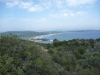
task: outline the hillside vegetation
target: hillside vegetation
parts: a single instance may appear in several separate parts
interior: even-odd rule
[[[67,41],[60,41],[56,39],[54,39],[52,44],[45,44],[37,43],[30,41],[21,39],[15,35],[0,35],[0,75],[100,75],[100,38],[96,39],[97,40],[89,39],[75,39]]]

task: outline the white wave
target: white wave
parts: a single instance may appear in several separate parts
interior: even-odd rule
[[[39,36],[33,37],[35,39],[39,39],[43,38],[54,35],[58,34],[62,34],[60,33],[54,33],[52,34],[43,35]]]
[[[60,33],[54,33],[52,34],[42,35],[42,39],[44,37],[52,36],[53,35],[62,34]]]
[[[49,40],[52,41],[54,40]]]

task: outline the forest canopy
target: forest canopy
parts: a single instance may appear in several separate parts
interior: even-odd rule
[[[31,41],[20,39],[18,36],[14,35],[0,35],[0,75],[100,75],[100,38],[93,40],[95,39],[76,39],[65,41],[60,41],[56,39],[55,38],[52,44],[50,44],[36,43]]]

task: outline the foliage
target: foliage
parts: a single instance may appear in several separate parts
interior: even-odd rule
[[[75,39],[67,41],[60,41],[56,39],[54,41],[52,44],[41,44],[30,41],[25,40],[21,39],[15,35],[11,35],[12,34],[8,35],[0,35],[0,75],[100,75],[100,43],[99,39],[94,40],[92,39]]]

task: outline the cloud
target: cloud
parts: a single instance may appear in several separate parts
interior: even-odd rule
[[[82,11],[79,11],[75,12],[75,15],[79,16],[83,16],[88,14],[88,12]]]
[[[59,8],[62,8],[64,3],[64,0],[52,0],[52,1],[54,5],[55,6]]]
[[[50,14],[51,17],[58,18],[65,18],[74,16],[74,13],[70,13],[66,12],[64,13],[60,13]]]
[[[97,1],[98,0],[66,0],[67,5],[70,6],[78,6],[86,4],[91,4]]]
[[[33,2],[32,1],[26,2],[21,1],[19,5],[20,8],[26,9],[30,8],[33,4]]]
[[[8,8],[12,8],[12,7],[16,6],[21,9],[25,9],[31,12],[40,11],[42,10],[42,7],[41,6],[37,4],[38,5],[35,4],[34,6],[34,2],[30,0],[25,1],[23,0],[7,0],[3,1],[5,0],[0,0],[0,2],[5,2],[6,4],[7,9]]]
[[[21,18],[19,19],[21,22],[25,22],[30,23],[28,22],[35,23],[33,22],[38,23],[42,23],[47,22],[47,19],[46,18],[42,18],[38,19],[33,18],[29,19],[31,18]]]
[[[43,17],[43,18],[36,19],[34,18],[21,18],[12,17],[8,18],[4,18],[0,19],[0,22],[5,21],[5,24],[7,22],[11,23],[9,22],[16,22],[16,21],[24,23],[24,22],[27,23],[43,23],[47,22],[47,19]]]
[[[6,5],[8,7],[13,7],[15,5],[13,3],[7,2]]]
[[[72,11],[68,10],[70,11],[66,10],[63,10],[59,12],[54,14],[50,14],[51,17],[56,18],[68,18],[72,17],[81,16],[79,17],[87,15],[88,13],[84,11],[78,11],[76,12]]]
[[[58,8],[72,7],[79,6],[87,4],[92,4],[96,2],[97,1],[99,0],[39,0],[42,5],[48,8],[52,6],[54,7],[54,6]]]
[[[40,5],[46,9],[48,9],[53,5],[52,0],[38,0],[40,1]]]
[[[54,7],[60,8],[63,7],[63,2],[64,4],[65,0],[39,0],[41,5],[45,8],[48,9],[53,6]]]
[[[39,5],[35,5],[31,7],[28,9],[28,10],[32,12],[38,11],[42,11],[44,9]]]
[[[18,2],[7,2],[6,5],[8,7],[13,7],[19,4]]]
[[[55,8],[55,7],[58,8],[65,8],[78,6],[82,6],[86,4],[90,5],[96,2],[98,0],[36,0],[38,1],[32,0],[0,0],[0,2],[5,2],[7,7],[11,7],[9,8],[16,6],[19,8],[28,10],[28,11],[32,12],[41,11],[52,8],[52,7]]]
[[[21,9],[26,9],[31,12],[42,11],[43,9],[43,7],[42,6],[38,4],[34,4],[34,2],[32,1],[25,1],[27,2],[20,0],[15,0],[13,1],[8,1],[6,2],[6,6],[9,8],[16,6],[17,6]]]
[[[25,2],[20,0],[21,1],[17,0],[12,0],[14,1],[7,1],[6,3],[6,7],[11,7],[18,6],[20,8],[26,8],[26,9],[30,7],[30,5],[31,7],[33,2],[29,1]]]

